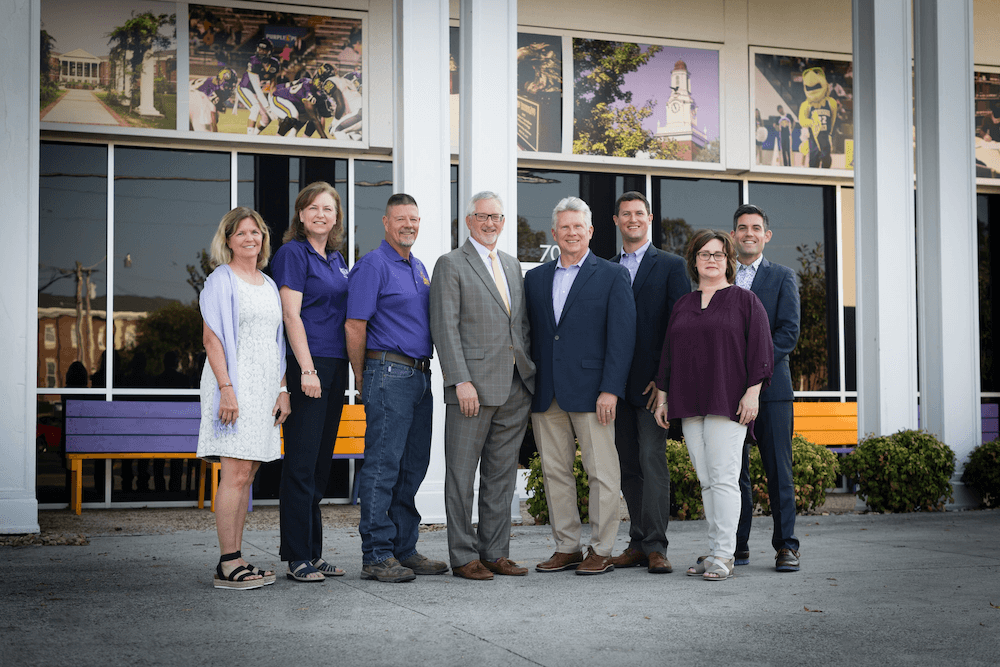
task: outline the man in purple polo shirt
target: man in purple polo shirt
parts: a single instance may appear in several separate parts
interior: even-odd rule
[[[430,457],[433,404],[429,361],[432,351],[429,315],[430,273],[410,251],[419,231],[420,216],[415,199],[401,192],[390,196],[382,221],[385,228],[385,240],[356,263],[349,275],[346,330],[347,352],[366,411],[365,462],[359,475],[360,523],[363,557],[362,577],[387,582],[412,581],[416,575],[442,574],[449,569],[447,563],[428,559],[416,550],[420,518],[414,497],[426,473]]]

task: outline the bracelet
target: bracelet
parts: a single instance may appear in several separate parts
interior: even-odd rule
[[[219,388],[220,390],[227,387],[231,387],[234,385],[231,383],[227,383],[219,386]]]
[[[666,402],[662,403],[661,403],[656,407],[661,407],[667,404],[666,403]]]
[[[291,393],[289,389],[285,386],[284,385],[279,387],[279,393],[286,393],[290,394]]]
[[[311,370],[306,371],[306,370],[301,371],[301,375],[305,376],[306,375],[317,375],[319,372],[315,369]]]

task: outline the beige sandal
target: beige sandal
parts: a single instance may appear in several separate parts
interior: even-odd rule
[[[702,577],[707,581],[719,581],[727,579],[733,576],[734,566],[734,559],[724,559],[714,556],[710,556],[704,560],[702,564],[707,564]]]
[[[696,560],[696,565],[688,568],[686,572],[687,576],[696,576],[703,575],[706,570],[706,565],[705,563],[709,556],[701,556]]]

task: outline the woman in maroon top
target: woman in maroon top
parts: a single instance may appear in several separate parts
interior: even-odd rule
[[[698,290],[679,299],[674,306],[664,341],[656,384],[659,389],[655,419],[665,429],[669,418],[681,418],[684,437],[702,488],[702,496],[709,532],[710,553],[686,571],[688,575],[701,575],[710,582],[732,577],[736,531],[741,509],[739,477],[744,439],[758,412],[760,391],[769,384],[773,369],[773,348],[767,315],[758,297],[749,290],[733,285],[736,271],[736,249],[729,234],[712,230],[700,230],[691,238],[686,255],[689,276],[698,284]]]

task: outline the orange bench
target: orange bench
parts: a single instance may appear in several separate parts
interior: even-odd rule
[[[793,407],[795,433],[799,434],[815,444],[826,446],[837,453],[850,453],[858,442],[857,402],[794,402]]]

